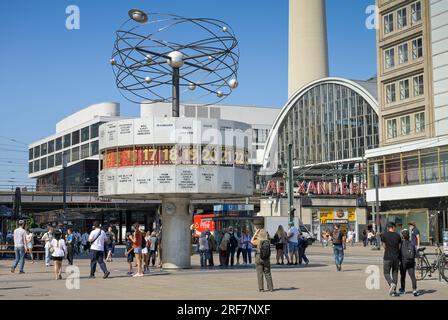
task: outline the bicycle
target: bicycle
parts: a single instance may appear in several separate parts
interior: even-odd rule
[[[429,272],[429,277],[432,277],[432,274],[438,271],[441,277],[448,283],[448,259],[439,244],[437,248],[435,253],[431,253],[427,254],[424,252],[426,248],[424,247],[418,249],[418,254],[416,266],[416,277],[418,281],[423,280],[427,277]],[[436,259],[431,263],[429,261],[428,256],[433,256],[431,255],[436,255]]]

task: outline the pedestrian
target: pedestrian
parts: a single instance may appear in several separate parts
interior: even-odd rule
[[[350,246],[354,246],[354,232],[351,230],[350,229],[347,233],[347,242]]]
[[[366,247],[368,242],[367,231],[365,228],[362,233],[363,246]]]
[[[308,242],[304,237],[302,233],[299,233],[298,240],[298,245],[299,263],[301,266],[303,260],[307,266],[309,264],[309,260],[307,257],[305,252],[307,247],[308,247]]]
[[[209,247],[209,251],[208,255],[209,261],[208,260],[209,266],[214,266],[214,262],[213,255],[217,248],[216,242],[214,237],[210,230],[207,230],[206,233],[207,238]]]
[[[333,233],[331,237],[333,244],[333,249],[337,271],[341,271],[344,258],[345,240],[346,236],[345,238],[344,232],[340,229],[340,225],[335,223]]]
[[[26,240],[28,252],[30,256],[31,262],[33,265],[34,263],[33,249],[34,243],[34,236],[32,232],[31,233],[29,229],[27,229]]]
[[[400,252],[401,238],[399,234],[395,232],[397,226],[392,222],[387,223],[387,231],[382,235],[381,240],[384,245],[385,249],[383,260],[383,272],[386,280],[389,286],[389,295],[393,296],[397,296],[396,290],[398,279],[398,273],[400,261]]]
[[[223,235],[219,245],[220,255],[220,266],[228,266],[228,252],[229,248],[230,234],[226,232],[228,231],[225,229],[223,229]]]
[[[75,240],[75,254],[78,255],[82,252],[80,250],[81,242],[81,236],[80,232],[76,231],[74,232]]]
[[[52,253],[52,260],[54,261],[54,265],[55,279],[57,280],[61,280],[62,278],[62,262],[67,252],[67,247],[65,242],[63,238],[62,239],[62,234],[58,229],[54,234],[54,236],[50,244],[50,250]]]
[[[322,230],[321,235],[321,241],[322,247],[326,246],[327,244],[327,235],[325,230]]]
[[[51,252],[50,254],[51,241],[53,238],[53,228],[50,226],[48,226],[47,231],[42,237],[41,240],[45,242],[44,249],[45,247],[45,257],[46,267],[50,267],[51,263]]]
[[[127,273],[128,275],[132,275],[133,273],[133,263],[135,254],[134,253],[133,243],[131,239],[131,234],[132,233],[128,232],[126,234],[126,248],[125,255],[127,259],[127,262],[129,266],[129,270]]]
[[[149,255],[150,257],[149,251],[151,234],[148,230],[145,235],[144,233],[145,245],[142,249],[142,259],[144,266],[144,272],[149,272]]]
[[[200,262],[201,268],[207,267],[206,266],[206,264],[208,259],[209,245],[207,237],[205,232],[202,232],[199,239],[198,244],[198,252],[200,256]]]
[[[418,228],[417,227],[415,222],[409,222],[408,227],[409,225],[410,237],[410,238],[413,244],[416,248],[417,250],[420,248],[421,238],[420,232]]]
[[[227,261],[228,259],[227,265],[228,265],[230,261],[230,266],[233,267],[234,265],[234,261],[235,253],[237,252],[239,244],[239,242],[237,234],[234,232],[233,227],[229,227],[229,237],[230,235],[229,242],[229,247],[227,255]]]
[[[71,228],[70,227],[67,231],[66,240],[65,245],[66,243],[66,251],[68,263],[69,265],[73,265],[74,255],[74,254],[76,239],[73,233],[73,229]]]
[[[241,230],[241,234],[238,233],[238,229],[235,229],[235,234],[238,240],[237,257],[237,265],[240,265],[240,256],[242,255],[243,249],[243,240],[244,230]],[[244,261],[244,256],[243,258],[243,263]]]
[[[106,260],[107,262],[111,262],[114,260],[112,260],[114,252],[116,241],[116,237],[114,232],[112,226],[109,226],[107,231],[106,234],[108,240],[107,251],[107,256]]]
[[[86,254],[88,254],[90,247],[89,236],[89,232],[88,234],[87,229],[82,236],[81,239],[81,240],[83,251]]]
[[[270,267],[270,257],[271,253],[270,248],[270,241],[267,234],[266,230],[262,229],[257,229],[251,240],[251,244],[256,247],[255,259],[255,263],[257,275],[259,291],[264,293],[264,281],[263,274],[266,279],[268,291],[273,292],[273,282]]]
[[[13,233],[14,245],[15,260],[11,268],[11,273],[14,273],[17,266],[20,261],[20,274],[24,274],[25,255],[27,250],[26,232],[24,229],[25,223],[23,220],[19,220],[18,224],[18,228],[15,229]]]
[[[410,232],[405,228],[402,232],[402,241],[400,251],[400,274],[401,286],[399,292],[400,296],[405,294],[406,275],[406,271],[408,273],[412,283],[413,294],[415,297],[419,296],[419,292],[417,290],[417,283],[415,273],[415,260],[417,256],[417,250],[415,246],[410,239]]]
[[[252,236],[249,229],[247,228],[242,236],[242,247],[243,259],[244,265],[251,265],[252,263],[252,244],[251,242]]]
[[[149,248],[149,259],[151,260],[151,264],[153,268],[154,267],[156,262],[156,258],[158,247],[158,240],[157,235],[155,231],[153,231],[149,240],[150,245]]]
[[[106,233],[102,230],[98,221],[95,221],[93,225],[94,230],[90,233],[89,237],[90,247],[90,256],[91,262],[90,277],[91,279],[95,278],[96,267],[98,263],[104,274],[103,279],[109,278],[110,273],[107,269],[106,263],[104,261],[104,256],[105,244],[107,244]]]
[[[162,252],[163,254],[162,239],[162,229],[163,227],[161,225],[160,229],[157,234],[157,246],[158,254],[157,252],[159,259],[159,263],[158,267],[161,268],[163,267],[163,257]]]
[[[288,243],[288,247],[290,262],[289,260],[288,265],[293,265],[291,264],[297,265],[298,263],[298,236],[299,232],[297,228],[294,225],[294,221],[291,221],[288,223],[289,227],[287,234]],[[294,260],[294,256],[295,258],[295,263]]]
[[[374,247],[375,237],[373,231],[374,230],[369,230],[367,236],[368,242],[372,249],[373,245]]]
[[[134,233],[131,235],[131,239],[133,243],[133,245],[135,256],[137,267],[137,273],[132,277],[140,277],[144,276],[144,274],[142,270],[142,253],[143,235],[139,228],[139,223],[135,222],[133,226],[134,228]]]

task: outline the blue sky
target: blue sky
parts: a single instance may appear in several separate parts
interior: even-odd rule
[[[0,115],[2,121],[0,127],[0,185],[9,184],[6,180],[13,178],[18,182],[25,182],[27,166],[26,144],[54,133],[56,122],[68,115],[86,106],[103,101],[120,101],[122,115],[137,116],[140,108],[124,100],[114,85],[114,78],[109,61],[114,40],[114,32],[127,18],[127,10],[136,7],[147,11],[171,13],[191,17],[207,17],[220,19],[232,26],[239,40],[241,53],[239,75],[240,87],[224,102],[229,104],[269,106],[281,107],[287,99],[288,15],[288,0],[136,0],[132,1],[80,0],[0,0]],[[330,70],[330,75],[365,80],[376,73],[375,31],[365,28],[366,7],[373,4],[375,0],[327,0],[327,10]],[[67,30],[65,26],[67,5],[77,5],[81,13],[81,30]],[[7,161],[16,161],[17,165],[8,164]]]

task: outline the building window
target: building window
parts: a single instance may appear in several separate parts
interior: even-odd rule
[[[66,148],[70,147],[71,145],[71,134],[68,134],[64,136],[63,139],[63,147]]]
[[[50,154],[54,152],[54,146],[55,148],[54,141],[55,140],[52,140],[48,142],[48,153]]]
[[[34,161],[34,168],[33,172],[37,172],[40,171],[40,162],[41,161],[38,160]]]
[[[62,137],[60,137],[56,139],[56,151],[58,151],[62,149]]]
[[[29,174],[32,174],[33,172],[33,162],[29,162]]]
[[[398,46],[398,50],[399,64],[403,64],[408,62],[408,43],[405,43]]]
[[[419,96],[424,94],[424,88],[423,75],[418,75],[420,76],[416,76],[413,78],[414,92],[414,96]]]
[[[396,119],[390,119],[392,120],[387,120],[388,135],[388,139],[392,139],[397,137],[397,123]]]
[[[392,103],[396,101],[396,87],[395,83],[391,83],[391,84],[386,85],[386,102],[388,103]]]
[[[415,60],[420,58],[423,56],[422,39],[423,38],[419,38],[412,41],[412,56],[413,60]]]
[[[406,135],[410,134],[410,115],[401,117],[401,135]]]
[[[409,79],[404,79],[406,80],[402,80],[399,82],[400,90],[400,100],[404,100],[409,98]]]
[[[73,132],[72,133],[72,145],[76,145],[80,143],[80,133],[78,129],[77,131]]]
[[[48,148],[47,147],[47,143],[45,143],[41,145],[41,156],[47,155]]]
[[[47,168],[47,158],[42,158],[40,161],[40,169],[42,170],[46,170]]]
[[[84,159],[89,157],[89,145],[88,143],[81,146],[81,159]]]
[[[421,21],[422,16],[421,13],[421,3],[419,0],[411,5],[411,20],[412,24],[414,24],[420,21]]]
[[[40,146],[36,146],[38,147],[34,147],[34,158],[36,158],[40,157]]]
[[[388,69],[394,67],[395,63],[394,57],[395,58],[394,54],[395,52],[394,48],[390,48],[385,51],[385,68]]]
[[[79,147],[74,147],[76,148],[72,148],[72,161],[78,161],[79,159],[80,154],[79,153],[80,149],[79,151]]]
[[[386,34],[390,33],[394,31],[394,17],[393,13],[391,13],[384,16],[384,34]]]
[[[62,165],[62,153],[57,153],[55,156],[55,166],[59,166]]]
[[[103,123],[96,123],[90,126],[90,139],[93,139],[98,137],[99,135],[99,126]]]
[[[90,156],[94,156],[99,154],[99,142],[98,140],[96,141],[91,142],[90,147],[91,151],[90,149]]]
[[[400,29],[401,29],[407,26],[407,9],[405,8],[403,8],[397,11],[397,28]]]
[[[48,168],[53,168],[55,165],[55,159],[54,155],[50,156],[48,158]]]
[[[420,112],[420,113],[415,114],[415,131],[416,133],[420,133],[425,131],[425,114],[424,112]]]
[[[88,127],[84,127],[86,128],[81,129],[81,142],[84,142],[89,140],[89,132],[90,128]]]
[[[29,160],[32,160],[34,157],[34,150],[35,149],[31,148],[29,150]]]

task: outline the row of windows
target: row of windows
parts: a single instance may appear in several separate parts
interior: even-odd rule
[[[448,181],[448,147],[444,147],[421,149],[423,150],[401,153],[377,158],[369,159],[369,189],[374,189],[374,165],[377,164],[379,168],[380,183],[380,187],[386,187],[410,185],[429,183],[445,182]]]
[[[396,66],[396,57],[398,57],[398,65],[405,64],[409,62],[409,48],[411,47],[412,50],[411,55],[412,60],[416,60],[423,57],[423,43],[422,36],[418,38],[407,42],[402,43],[399,45],[385,50],[385,69],[389,69]]]
[[[392,32],[400,30],[410,25],[414,25],[422,20],[422,10],[421,1],[417,1],[408,6],[403,7],[394,12],[389,13],[383,16],[383,31],[385,35],[392,33]]]
[[[418,97],[424,94],[424,79],[423,75],[417,75],[410,78],[400,80],[396,82],[386,84],[386,103],[389,104],[397,102],[397,85],[399,90],[398,95],[400,101],[406,100],[410,98],[412,91],[413,97]],[[412,82],[412,88],[410,87]]]
[[[267,129],[253,129],[253,143],[265,143],[269,134],[269,130]]]
[[[99,126],[103,123],[97,123],[92,125],[73,132],[57,138],[35,147],[29,149],[29,160],[35,159],[45,155],[54,153],[63,149],[68,148],[98,137],[99,135]]]
[[[29,174],[33,173],[51,168],[62,165],[64,160],[68,163],[88,158],[88,157],[98,155],[99,153],[99,146],[98,141],[92,141],[94,142],[84,144],[80,146],[61,152],[33,161],[29,161]]]
[[[387,120],[387,135],[388,139],[393,139],[397,137],[399,131],[402,137],[403,136],[411,134],[411,115],[406,115],[398,118],[391,119]],[[420,112],[413,115],[414,121],[413,123],[414,133],[421,133],[425,131],[425,112]],[[398,124],[400,124],[400,128],[397,127]]]

